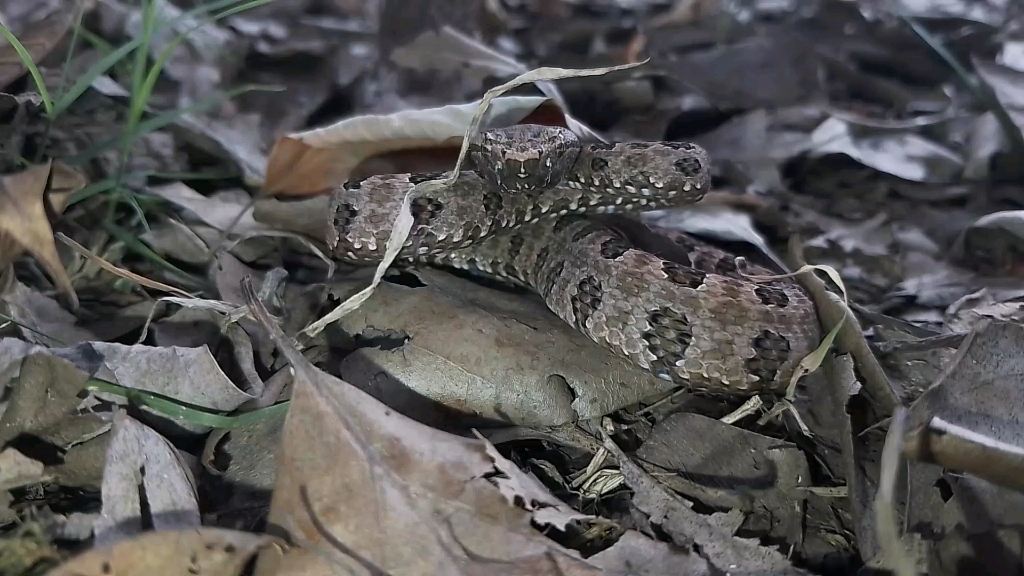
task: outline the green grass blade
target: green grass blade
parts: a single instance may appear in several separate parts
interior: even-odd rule
[[[91,183],[83,188],[72,194],[68,200],[67,205],[70,206],[111,190],[117,185],[112,179],[106,179],[98,182]]]
[[[131,80],[129,112],[126,128],[128,132],[132,132],[140,119],[148,102],[148,95],[143,95],[140,91],[145,81],[148,57],[148,50],[157,27],[157,12],[156,8],[157,0],[143,0],[144,4],[142,19],[142,28],[139,38],[141,42],[140,50],[135,51],[135,58]]]
[[[127,249],[135,253],[148,262],[169,272],[178,277],[191,288],[204,288],[201,283],[196,281],[189,273],[184,271],[170,263],[139,240],[133,235],[113,224],[106,224],[103,228],[118,240],[124,244]]]
[[[229,9],[217,14],[210,19],[213,21],[217,21],[221,19],[226,18],[238,13],[250,10],[263,5],[268,4],[274,0],[252,0],[241,5]]]
[[[176,48],[195,30],[205,25],[244,11],[269,3],[272,0],[253,0],[231,8],[213,16],[206,22],[200,22],[190,29],[180,34],[165,46],[149,71],[139,90],[140,100],[147,101],[159,78],[160,74]],[[138,112],[140,117],[130,120],[130,126],[133,120],[136,124],[141,118],[142,111]]]
[[[53,112],[54,106],[43,80],[42,74],[36,65],[28,51],[20,41],[7,27],[0,25],[0,32],[11,44],[14,48],[23,64],[27,69],[33,80],[39,93],[48,116],[53,119]]]
[[[146,172],[144,176],[166,180],[178,180],[182,181],[189,180],[221,180],[231,178],[237,175],[225,171],[221,172],[167,172],[154,171],[150,172]]]
[[[76,82],[73,87],[54,104],[54,116],[58,115],[65,110],[87,90],[98,77],[104,74],[127,57],[130,53],[146,44],[147,38],[140,35],[111,52],[101,60],[93,64]],[[188,18],[202,15],[237,2],[240,0],[222,0],[208,4],[202,5],[183,13],[167,22],[166,26],[173,26]],[[240,6],[233,7],[213,17],[214,21],[251,8],[267,3],[273,0],[255,0]],[[105,41],[83,29],[86,39],[95,44]],[[112,48],[107,43],[106,48]],[[159,29],[158,24],[155,29]]]
[[[252,424],[265,419],[285,414],[290,406],[290,401],[280,402],[268,407],[231,416],[214,413],[190,404],[156,393],[126,387],[100,379],[89,379],[84,386],[86,390],[123,397],[138,405],[147,407],[167,417],[201,426],[216,428],[232,428]]]
[[[226,172],[212,173],[190,172],[131,171],[126,174],[129,178],[157,178],[167,180],[219,180],[233,177],[233,174]],[[116,181],[110,177],[90,184],[71,195],[68,201],[68,207],[114,189],[117,185]]]
[[[134,133],[125,133],[92,146],[77,155],[64,159],[65,163],[73,166],[80,165],[113,148],[123,144],[126,140],[143,135],[172,124],[185,114],[203,112],[224,101],[245,93],[257,90],[280,91],[283,87],[250,85],[236,88],[229,91],[211,96],[187,107],[164,112],[138,124]]]
[[[78,9],[78,13],[72,28],[72,35],[62,68],[58,89],[58,93],[63,92],[67,79],[67,75],[81,35],[82,25],[82,21],[85,11],[85,5],[81,4]],[[53,117],[60,115],[56,110],[56,102],[54,108]],[[58,97],[58,101],[62,98]]]
[[[146,232],[150,232],[151,230],[145,211],[139,203],[134,193],[130,191],[122,189],[122,199],[132,208],[136,215],[139,223],[140,223]]]
[[[175,24],[185,19],[191,17],[199,16],[241,2],[243,0],[219,0],[206,4],[202,4],[188,11],[183,13],[174,19],[169,22]],[[268,3],[273,0],[256,0],[262,3]],[[232,7],[227,10],[235,10],[239,7]]]
[[[91,46],[94,49],[102,55],[106,55],[114,51],[114,46],[101,37],[85,28],[79,26],[81,35]]]
[[[154,88],[165,65],[172,55],[174,51],[186,37],[188,32],[179,35],[166,45],[142,82],[142,84],[139,88],[140,98],[143,102],[147,102]],[[129,119],[128,126],[133,127],[138,125],[145,110],[145,105],[137,112],[139,116],[135,117],[136,110],[131,111],[132,116]]]
[[[54,106],[54,114],[58,115],[74,103],[92,84],[98,77],[104,74],[139,46],[136,40],[123,45],[92,65],[58,101]]]
[[[68,343],[60,339],[49,335],[45,333],[20,322],[13,318],[4,314],[0,314],[0,320],[11,323],[23,329],[49,339],[63,346],[69,346]]]
[[[225,101],[245,93],[258,90],[275,91],[282,91],[284,87],[270,86],[248,85],[213,95],[185,108],[172,110],[159,114],[139,124],[135,136],[140,136],[169,125],[185,114],[201,113]]]

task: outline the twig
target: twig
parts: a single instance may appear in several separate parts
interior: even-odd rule
[[[867,393],[881,408],[886,416],[890,416],[900,403],[877,359],[872,352],[862,333],[862,329],[856,317],[846,306],[839,297],[828,289],[822,280],[809,271],[796,276],[797,280],[811,296],[815,303],[823,327],[830,327],[846,318],[835,339],[834,343],[841,352],[851,354],[864,381],[864,388]],[[790,238],[789,255],[797,268],[806,265],[801,244],[795,235]]]

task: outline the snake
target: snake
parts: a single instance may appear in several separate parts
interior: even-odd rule
[[[406,205],[413,222],[409,236],[399,250],[396,262],[440,266],[477,272],[535,291],[555,315],[603,348],[661,379],[698,391],[744,396],[785,390],[801,359],[820,344],[820,328],[814,304],[798,283],[680,231],[667,235],[683,255],[669,260],[641,248],[602,216],[693,205],[702,199],[712,184],[708,152],[696,144],[670,141],[584,144],[569,128],[527,124],[481,131],[470,137],[466,157],[471,169],[461,169],[452,181],[450,172],[382,174],[351,180],[331,193],[327,243],[335,260],[368,266],[384,259],[391,230]]]

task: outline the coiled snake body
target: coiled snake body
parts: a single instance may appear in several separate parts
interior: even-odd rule
[[[329,243],[337,259],[364,264],[379,262],[406,193],[419,183],[411,201],[414,229],[398,258],[479,270],[533,288],[555,314],[602,346],[662,378],[700,390],[741,395],[784,389],[798,361],[819,344],[819,329],[813,304],[795,283],[785,280],[757,282],[740,273],[732,255],[681,234],[674,239],[685,247],[689,262],[669,261],[639,249],[618,232],[591,219],[586,215],[687,205],[701,199],[709,186],[709,162],[705,151],[696,145],[670,142],[581,145],[572,132],[562,128],[522,125],[480,133],[471,143],[468,154],[476,170],[463,172],[451,186],[433,182],[448,174],[388,174],[348,183],[332,197]],[[750,264],[743,272],[759,276],[772,272]]]

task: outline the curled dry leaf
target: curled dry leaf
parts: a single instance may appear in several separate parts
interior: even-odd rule
[[[391,233],[387,242],[384,257],[378,265],[370,285],[348,299],[326,315],[303,329],[303,333],[311,337],[315,336],[331,323],[336,321],[358,308],[369,298],[380,283],[388,268],[398,255],[412,230],[414,219],[411,212],[410,204],[413,192],[424,192],[438,183],[432,181],[419,183],[407,193],[400,208],[399,216],[393,224]],[[333,249],[337,239],[329,235],[336,232],[332,227],[328,236],[328,244]]]
[[[313,242],[300,234],[304,233],[320,242],[326,234],[327,218],[322,219],[322,224],[318,221],[303,223],[304,227],[282,225],[279,221],[263,222],[255,218],[256,206],[246,191],[238,190],[226,190],[208,197],[203,195],[181,182],[161,186],[149,188],[149,192],[192,213],[197,221],[188,220],[188,227],[201,243],[207,243],[207,251],[214,251],[227,247],[237,248],[238,241],[265,237],[282,237],[296,240],[331,267],[333,262],[318,248],[318,242]],[[205,225],[218,231],[214,239],[206,238]]]
[[[291,406],[286,419],[268,522],[286,531],[305,552],[286,560],[288,569],[278,569],[270,559],[261,558],[256,574],[335,574],[350,569],[359,573],[416,574],[513,573],[525,564],[535,564],[534,574],[546,574],[570,565],[595,574],[596,570],[535,531],[530,524],[530,514],[509,504],[486,477],[495,471],[486,443],[445,433],[408,419],[354,387],[315,368],[274,323],[248,281],[242,284],[251,310],[269,332],[295,372]]]
[[[668,483],[671,488],[685,496],[698,500],[707,506],[720,509],[741,507],[747,516],[745,527],[747,532],[787,543],[799,551],[804,541],[813,531],[806,529],[807,515],[806,490],[810,485],[810,472],[806,457],[795,445],[727,424],[715,419],[689,412],[677,412],[654,424],[649,438],[636,452],[637,459],[664,472],[678,474],[678,478]]]
[[[478,106],[478,102],[429,109],[403,111],[385,115],[369,115],[350,118],[329,126],[284,136],[275,143],[268,160],[267,174],[262,196],[302,196],[315,195],[343,184],[361,162],[376,155],[402,150],[458,146]],[[489,122],[494,125],[516,124],[548,100],[541,97],[508,97],[491,102]]]
[[[0,350],[0,372],[5,376],[0,382],[0,388],[11,388],[6,393],[7,405],[0,419],[0,445],[5,445],[21,435],[27,435],[47,442],[64,450],[102,433],[110,426],[99,416],[94,414],[75,414],[82,401],[78,396],[88,378],[87,374],[66,359],[46,355],[51,349],[30,345],[12,338],[4,338]]]
[[[89,330],[78,325],[78,318],[63,307],[55,300],[15,280],[9,286],[3,297],[10,317],[20,323],[19,332],[23,340],[52,347],[71,346],[85,342],[97,340],[97,336]]]
[[[284,547],[283,541],[272,536],[211,527],[174,531],[155,531],[145,533],[135,538],[119,541],[113,545],[88,551],[47,572],[46,576],[105,576],[115,574],[119,576],[177,576],[206,575],[229,576],[240,574],[255,553],[273,546]]]
[[[56,160],[52,164],[49,188],[49,198],[54,210],[60,213],[66,208],[68,201],[73,194],[86,186],[88,181],[84,174],[78,169]]]
[[[673,574],[685,574],[689,576],[709,576],[716,573],[704,558],[683,548],[653,539],[635,530],[629,530],[611,547],[593,556],[589,560],[609,572],[639,576],[659,576]]]
[[[459,71],[465,75],[468,84],[482,85],[488,77],[502,77],[521,74],[529,70],[526,65],[503,53],[469,36],[450,26],[444,26],[439,30],[426,30],[409,43],[394,50],[389,57],[392,61],[407,68],[420,71],[433,70],[449,73]],[[556,89],[549,84],[537,85],[548,97],[560,99]]]
[[[977,57],[971,57],[974,70],[992,89],[997,100],[1017,126],[1019,128],[1024,128],[1024,72]]]
[[[22,172],[0,176],[0,269],[10,265],[24,250],[28,250],[40,263],[50,275],[57,287],[67,296],[74,307],[78,305],[77,295],[58,255],[51,226],[44,205],[48,179],[51,171],[50,163],[30,167]],[[67,179],[62,176],[61,182],[66,186]],[[67,175],[62,169],[58,174]]]

